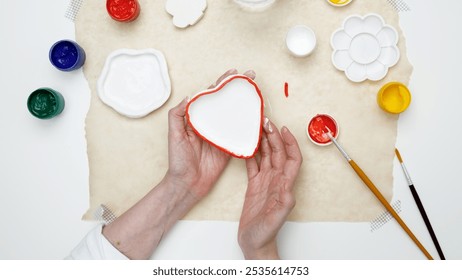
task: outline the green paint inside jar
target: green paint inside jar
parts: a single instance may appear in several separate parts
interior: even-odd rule
[[[28,99],[27,104],[29,112],[34,116],[40,119],[49,119],[54,117],[58,115],[63,111],[65,103],[62,95],[58,92],[50,88],[40,88],[31,93]]]

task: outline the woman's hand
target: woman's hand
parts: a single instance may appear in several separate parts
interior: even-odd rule
[[[238,241],[246,259],[279,259],[276,238],[277,234],[295,205],[295,199],[293,193],[293,186],[302,162],[302,156],[296,139],[286,127],[282,128],[280,133],[269,120],[265,118],[264,131],[259,152],[259,158],[254,157],[246,161],[248,177],[248,186],[239,225]]]
[[[168,137],[169,169],[163,180],[131,208],[113,222],[103,228],[103,234],[115,248],[131,259],[145,259],[150,257],[159,244],[163,236],[174,224],[191,210],[197,202],[209,192],[226,166],[230,156],[210,145],[195,134],[185,122],[185,110],[187,101],[186,99],[169,111],[169,132]],[[237,74],[237,70],[230,70],[217,80],[217,84],[228,75]],[[256,75],[252,70],[244,74],[252,78]]]
[[[209,144],[194,133],[194,132],[187,124],[185,120],[185,111],[188,100],[186,99],[169,111],[169,132],[168,136],[169,148],[169,169],[165,178],[174,185],[187,190],[198,200],[204,197],[211,189],[225,168],[230,158],[230,156]],[[208,88],[213,88],[229,75],[237,74],[237,70],[231,69],[225,73],[212,85]],[[256,74],[252,71],[247,71],[244,75],[254,78]]]

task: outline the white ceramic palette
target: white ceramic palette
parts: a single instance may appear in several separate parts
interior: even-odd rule
[[[251,158],[257,151],[259,146],[263,119],[263,99],[260,91],[256,83],[249,77],[242,75],[230,75],[214,88],[196,94],[189,102],[186,109],[186,116],[189,124],[195,132],[195,133],[214,146],[238,158]]]
[[[398,41],[398,33],[392,26],[385,24],[383,18],[376,14],[368,14],[363,17],[356,15],[351,16],[345,19],[341,28],[334,32],[331,38],[331,45],[333,49],[332,60],[333,65],[339,70],[344,71],[348,79],[354,82],[361,82],[367,79],[374,81],[382,80],[388,72],[388,69],[393,66],[398,62],[400,55],[397,45]]]
[[[153,49],[136,50],[130,49],[120,49],[112,53],[108,56],[97,84],[98,91],[98,95],[103,102],[121,114],[133,118],[140,118],[152,112],[164,104],[170,96],[171,88],[166,61],[163,55],[160,51]]]

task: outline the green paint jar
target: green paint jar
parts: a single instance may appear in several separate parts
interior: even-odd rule
[[[65,102],[63,96],[58,92],[50,88],[43,87],[45,88],[40,88],[31,93],[27,101],[28,111],[34,116],[40,119],[50,119],[60,114],[64,110]]]

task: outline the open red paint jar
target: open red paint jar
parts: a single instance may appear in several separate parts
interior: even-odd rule
[[[121,22],[129,22],[135,20],[138,16],[140,12],[140,6],[137,0],[107,0],[106,5],[107,11],[110,16],[115,20]]]
[[[325,134],[328,130],[324,127],[328,127],[333,137],[337,138],[339,133],[339,129],[336,121],[330,116],[326,114],[318,114],[311,119],[308,124],[307,129],[307,133],[308,137],[314,144],[322,146],[328,145],[332,143],[331,139]]]

